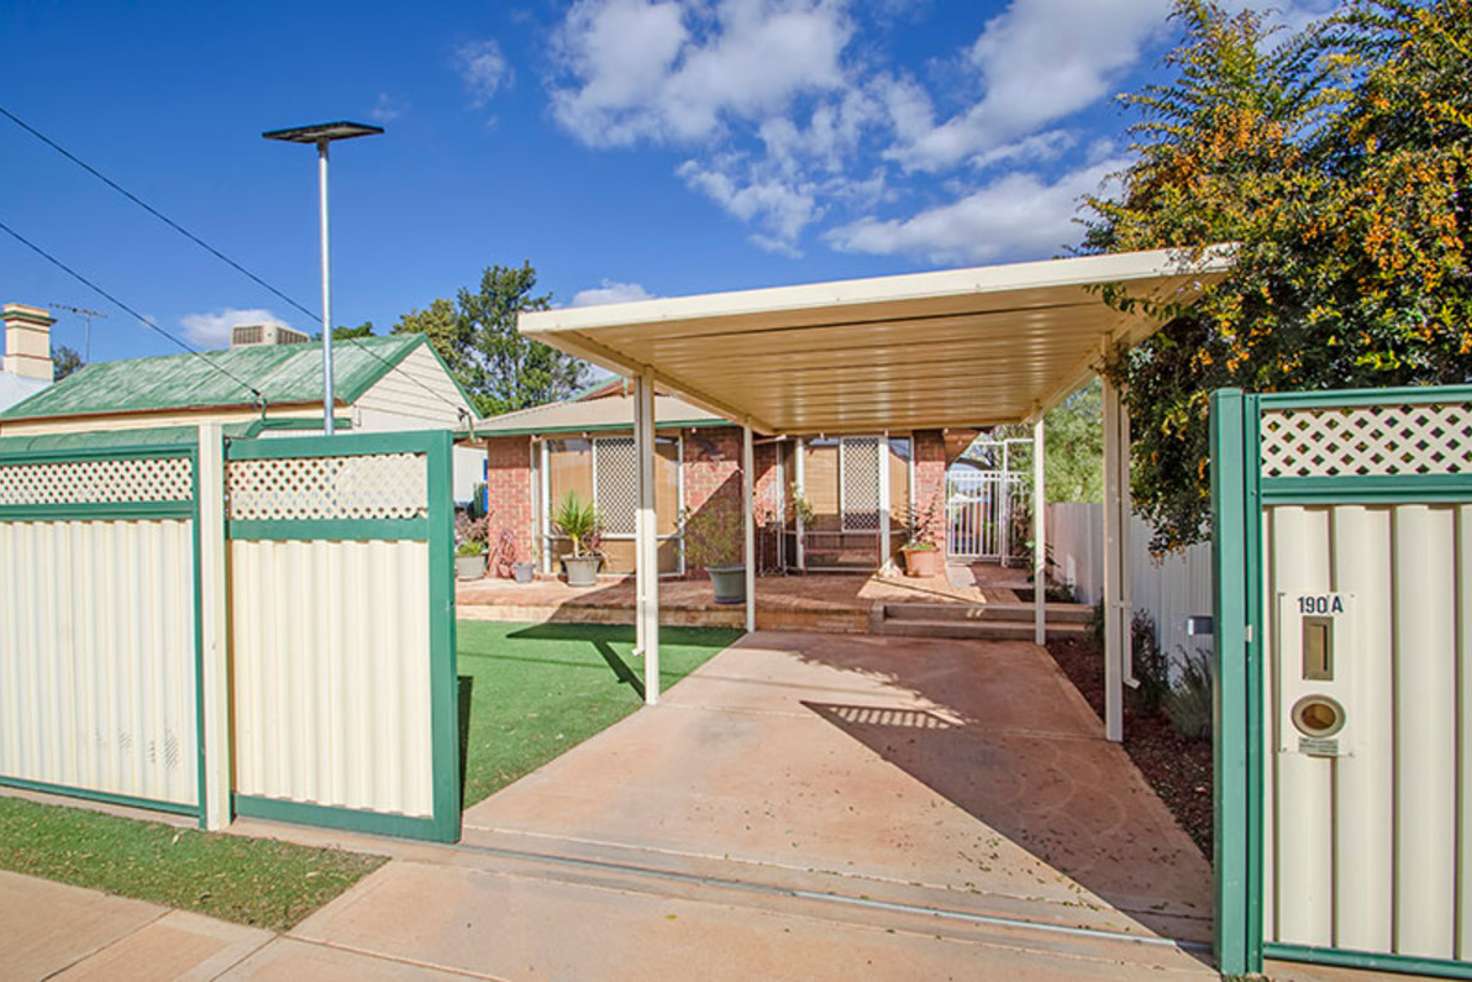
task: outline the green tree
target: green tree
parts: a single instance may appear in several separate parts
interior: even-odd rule
[[[448,299],[437,298],[425,310],[413,309],[401,316],[392,329],[394,334],[419,333],[428,335],[430,342],[451,371],[468,391],[475,391],[480,383],[478,364],[474,357],[472,339],[468,321],[460,317],[454,302]]]
[[[333,329],[333,340],[339,340],[372,337],[376,333],[372,321],[366,321],[356,327],[339,326]]]
[[[1096,379],[1071,395],[1045,415],[1045,492],[1048,502],[1102,502],[1103,465],[1102,386]],[[1027,425],[1008,425],[997,429],[993,435],[998,438],[1031,438],[1033,429]],[[1012,469],[1031,475],[1031,449],[1012,452],[1009,463]]]
[[[340,325],[333,329],[332,336],[335,341],[369,337],[374,336],[375,330],[372,321],[366,321],[356,327],[351,327]],[[313,341],[320,341],[323,333],[319,330],[312,335]]]
[[[54,380],[59,381],[72,374],[84,366],[84,362],[79,352],[67,345],[59,345],[54,349],[52,358],[54,375]]]
[[[1184,26],[1184,39],[1166,58],[1173,80],[1121,97],[1133,113],[1136,161],[1124,172],[1119,200],[1094,199],[1084,249],[1091,253],[1236,242],[1234,269],[1196,305],[1180,312],[1149,342],[1111,357],[1105,369],[1126,391],[1134,438],[1133,487],[1136,507],[1157,528],[1156,549],[1181,547],[1207,536],[1210,511],[1208,437],[1209,393],[1226,385],[1261,391],[1462,382],[1472,374],[1472,281],[1467,270],[1472,221],[1472,10],[1466,0],[1356,2],[1322,25],[1283,39],[1269,36],[1253,11],[1230,16],[1206,0],[1179,0],[1174,17]],[[1106,299],[1124,309],[1140,301],[1121,290],[1105,290]]]
[[[516,330],[519,312],[549,309],[552,295],[535,293],[536,272],[528,261],[518,267],[496,265],[486,268],[476,289],[461,288],[454,303],[441,298],[422,311],[414,310],[402,317],[392,331],[425,333],[462,385],[475,397],[480,414],[493,415],[564,398],[580,386],[587,364],[535,340],[525,338]]]

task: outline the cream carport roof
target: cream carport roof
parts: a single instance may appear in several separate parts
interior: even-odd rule
[[[634,398],[629,395],[615,394],[579,401],[574,400],[551,403],[477,420],[474,427],[476,435],[482,437],[604,431],[609,430],[632,430],[634,421]],[[655,399],[655,416],[659,426],[709,426],[726,421],[677,397],[660,394]]]
[[[520,332],[624,376],[651,370],[657,385],[707,410],[768,433],[847,433],[1018,422],[1050,407],[1090,377],[1106,345],[1139,343],[1161,325],[1145,311],[1157,303],[1190,303],[1230,267],[1230,247],[1218,246],[1200,250],[1162,250],[1052,260],[524,313],[519,318]],[[1151,301],[1126,314],[1106,304],[1096,287],[1119,283],[1131,297]]]

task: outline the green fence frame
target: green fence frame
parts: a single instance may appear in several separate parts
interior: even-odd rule
[[[170,813],[195,816],[202,829],[205,824],[206,781],[203,682],[202,598],[200,588],[201,556],[199,458],[197,442],[127,443],[125,435],[114,433],[77,436],[76,446],[48,450],[0,451],[0,466],[66,463],[83,461],[182,458],[190,461],[192,496],[188,500],[0,506],[0,522],[114,521],[129,520],[190,519],[193,550],[195,704],[197,775],[196,800],[191,805],[0,775],[0,785]]]
[[[415,540],[428,541],[430,633],[431,685],[431,736],[433,759],[433,816],[428,818],[336,807],[232,793],[232,808],[236,815],[450,843],[460,839],[458,683],[453,559],[454,545],[454,506],[452,494],[453,434],[448,431],[413,431],[392,433],[277,438],[226,442],[226,461],[407,453],[426,455],[428,504],[426,517],[417,519],[304,521],[296,520],[226,521],[226,540]]]
[[[1314,477],[1262,477],[1259,420],[1264,410],[1303,409],[1472,402],[1472,385],[1335,391],[1248,394],[1236,389],[1217,390],[1211,397],[1210,439],[1213,534],[1215,669],[1213,737],[1214,769],[1215,950],[1222,975],[1237,976],[1261,972],[1265,957],[1363,969],[1472,979],[1472,962],[1264,942],[1264,794],[1267,771],[1264,755],[1265,711],[1263,692],[1262,517],[1263,507],[1282,504],[1366,504],[1472,502],[1472,475],[1437,475]]]

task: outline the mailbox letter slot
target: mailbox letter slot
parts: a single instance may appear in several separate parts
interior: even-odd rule
[[[1333,617],[1305,616],[1301,620],[1302,643],[1302,678],[1307,681],[1332,681],[1334,677],[1333,650]]]

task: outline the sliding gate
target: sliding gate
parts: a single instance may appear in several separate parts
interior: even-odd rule
[[[226,501],[233,669],[235,779],[233,803],[236,814],[448,841],[458,840],[460,824],[450,434],[444,431],[239,441],[226,452]]]
[[[1261,971],[1263,956],[1472,978],[1472,601],[1472,386],[1249,396],[1232,390],[1215,393],[1211,409],[1216,595],[1216,855],[1219,968],[1227,975]]]

